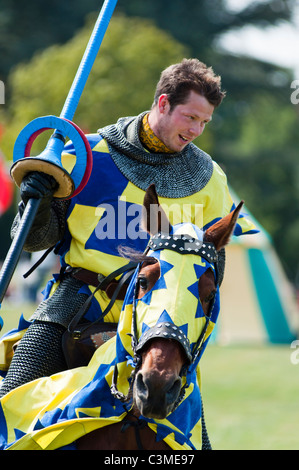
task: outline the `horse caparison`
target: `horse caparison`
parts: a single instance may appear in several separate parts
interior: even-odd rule
[[[181,343],[175,339],[153,338],[146,341],[138,352],[138,365],[134,373],[134,379],[127,400],[133,397],[133,407],[123,421],[94,431],[80,438],[77,442],[77,449],[82,450],[136,450],[140,448],[150,450],[166,450],[171,448],[163,441],[156,442],[156,433],[147,426],[145,422],[137,419],[141,416],[154,419],[162,419],[169,415],[176,407],[182,387],[182,371],[187,368],[190,362],[190,358]],[[223,248],[229,241],[243,203],[242,201],[235,210],[212,226],[204,234],[204,242],[212,243],[217,251]],[[157,260],[151,256],[147,258],[143,256],[135,287],[136,298],[141,299],[152,289],[160,276],[160,266]],[[212,270],[208,268],[198,280],[198,291],[201,304],[204,314],[208,315],[214,298],[217,286],[217,280]],[[144,220],[148,231],[151,236],[155,235],[147,224],[150,205],[160,205],[153,185],[147,191],[144,203],[145,213]],[[167,216],[160,209],[157,218],[157,230],[161,229],[159,225],[167,226],[167,222],[160,220]]]

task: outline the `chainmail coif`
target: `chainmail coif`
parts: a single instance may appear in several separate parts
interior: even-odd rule
[[[188,144],[181,152],[169,154],[163,153],[150,153],[145,150],[140,141],[139,136],[140,128],[145,112],[136,117],[132,117],[120,118],[117,123],[98,130],[98,132],[108,143],[109,150],[111,157],[116,165],[126,178],[139,188],[145,191],[153,183],[155,183],[157,194],[162,197],[175,198],[180,198],[189,196],[203,189],[209,181],[213,172],[213,163],[211,157],[192,143]]]

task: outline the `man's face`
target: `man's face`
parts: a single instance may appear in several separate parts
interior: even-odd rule
[[[212,115],[215,107],[209,103],[205,97],[191,90],[187,100],[184,104],[179,104],[170,111],[170,105],[166,94],[160,96],[158,103],[158,116],[155,128],[153,129],[158,138],[173,152],[181,152],[185,146],[191,142],[197,137],[201,135],[207,123],[212,120]]]

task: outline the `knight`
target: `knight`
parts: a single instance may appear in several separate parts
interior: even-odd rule
[[[206,229],[233,210],[235,205],[229,191],[226,175],[215,161],[205,152],[192,142],[200,136],[212,118],[213,112],[221,103],[226,94],[221,89],[221,78],[215,75],[213,69],[196,59],[183,59],[180,63],[169,66],[162,72],[156,88],[153,104],[150,110],[133,117],[122,117],[116,123],[100,129],[96,133],[87,135],[93,154],[93,167],[90,178],[82,191],[71,199],[60,199],[53,197],[57,184],[52,176],[34,171],[25,176],[20,186],[21,202],[11,230],[13,238],[29,198],[37,198],[41,200],[38,212],[26,241],[24,248],[28,253],[53,248],[60,257],[61,270],[47,284],[43,299],[29,320],[29,326],[18,345],[0,389],[0,396],[29,381],[68,369],[62,346],[62,337],[73,318],[99,284],[99,274],[104,278],[128,262],[119,255],[119,246],[133,244],[126,228],[135,216],[136,207],[141,207],[146,189],[154,182],[161,203],[166,207],[175,207],[171,214],[171,223],[195,221],[197,216],[194,212],[184,213],[184,205],[201,208],[202,226]],[[104,312],[110,300],[113,287],[110,283],[105,290],[98,289],[85,315],[86,321],[94,321]],[[104,227],[103,220],[108,220],[108,206],[114,209],[111,213],[112,223],[119,225],[124,220],[123,230],[114,230],[113,235],[99,236],[99,226]],[[253,224],[242,215],[236,225],[234,235],[256,233]],[[120,296],[102,321],[117,324],[122,303]],[[76,153],[73,145],[71,141],[64,146],[63,161],[68,168],[74,164]],[[144,251],[148,240],[137,226],[133,243],[134,247]],[[220,264],[220,279],[224,275],[225,254],[223,249]]]

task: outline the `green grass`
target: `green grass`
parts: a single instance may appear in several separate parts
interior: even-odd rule
[[[287,345],[283,346],[258,346],[254,345],[238,346],[222,346],[210,344],[205,352],[201,362],[202,380],[202,390],[206,422],[213,449],[226,450],[299,450],[299,364],[295,365],[291,363],[291,353],[295,351]],[[27,320],[35,309],[35,305],[26,304],[12,305],[4,301],[0,314],[4,320],[4,327],[1,334],[10,329],[15,327],[21,311]]]
[[[12,329],[17,327],[19,319],[22,313],[27,320],[28,320],[35,310],[37,306],[36,304],[24,303],[13,303],[8,300],[4,299],[3,304],[0,311],[0,315],[2,318],[4,323],[0,334],[1,336],[8,331]]]
[[[294,350],[287,346],[223,346],[209,345],[202,359],[202,389],[206,422],[213,449],[226,450],[299,450],[298,428],[299,424],[299,365],[292,364],[290,357]]]

